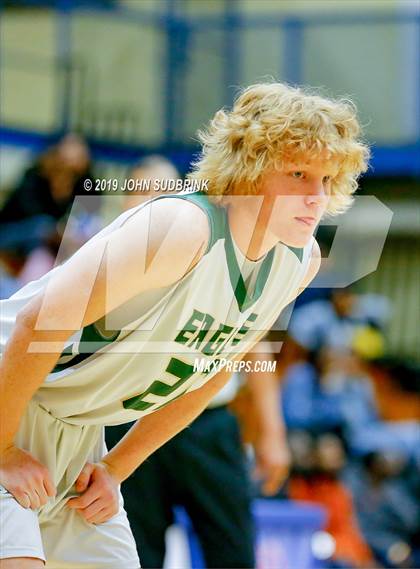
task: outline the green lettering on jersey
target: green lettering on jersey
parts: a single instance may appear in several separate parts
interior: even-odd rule
[[[199,350],[201,345],[203,342],[211,327],[215,320],[211,315],[206,313],[204,316],[204,319],[202,323],[201,328],[196,336],[187,345],[189,348]]]
[[[223,345],[229,338],[229,336],[234,328],[225,324],[221,324],[218,330],[216,331],[202,350],[204,354],[209,356],[214,355],[217,351],[221,349]]]
[[[146,391],[141,394],[123,401],[124,408],[129,409],[133,409],[139,411],[144,411],[157,404],[155,402],[145,401],[146,395],[152,395],[160,397],[167,397],[189,379],[194,374],[194,366],[172,357],[165,371],[178,379],[179,380],[172,385],[160,380],[154,381]]]
[[[216,319],[209,314],[193,309],[192,315],[185,324],[174,340],[194,350],[199,350],[204,354],[208,356],[213,356],[219,354],[229,342],[233,346],[238,344],[252,327],[252,323],[257,319],[258,315],[255,313],[251,313],[243,324],[240,329],[236,328],[224,323],[220,323],[218,329],[209,331]],[[202,345],[206,340],[206,336],[211,336],[203,346]]]
[[[251,313],[247,319],[234,337],[231,342],[232,346],[233,346],[237,345],[251,328],[251,326],[247,326],[247,324],[251,324],[252,323],[257,319],[258,315],[255,313]]]
[[[204,313],[194,309],[191,316],[175,339],[175,342],[187,345],[189,348],[198,349],[203,341],[215,319],[210,314]]]
[[[199,332],[203,326],[203,321],[205,321],[209,315],[206,314],[194,309],[192,315],[183,327],[175,339],[175,341],[182,344],[186,344],[196,339]]]

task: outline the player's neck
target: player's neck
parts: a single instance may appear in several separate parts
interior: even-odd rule
[[[257,260],[264,256],[279,240],[267,229],[267,225],[264,213],[264,207],[261,207],[260,198],[257,197],[258,203],[251,203],[251,199],[243,199],[239,198],[232,201],[227,208],[227,213],[229,226],[232,237],[244,256],[251,260]],[[255,195],[253,197],[255,202]]]

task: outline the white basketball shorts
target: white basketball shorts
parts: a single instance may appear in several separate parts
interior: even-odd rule
[[[123,505],[121,494],[119,513],[103,524],[94,525],[87,522],[75,510],[65,507],[69,498],[78,495],[74,488],[75,481],[86,462],[98,462],[106,452],[102,427],[96,426],[82,426],[69,424],[54,417],[32,400],[23,418],[16,441],[17,446],[29,451],[48,468],[57,489],[57,496],[37,511],[23,508],[6,489],[0,487],[0,559],[15,557],[35,557],[46,561],[46,569],[139,569],[140,565],[135,543]]]

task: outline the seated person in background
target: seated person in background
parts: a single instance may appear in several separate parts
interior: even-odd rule
[[[21,221],[39,215],[46,215],[56,220],[61,219],[67,212],[75,195],[81,195],[85,193],[83,183],[86,178],[90,178],[90,156],[88,147],[81,137],[74,134],[68,134],[53,147],[49,149],[37,159],[35,163],[26,170],[19,184],[7,199],[0,213],[0,221],[4,223]]]
[[[343,438],[352,456],[358,456],[377,451],[400,451],[408,457],[420,456],[419,445],[419,420],[399,421],[384,421],[378,411],[376,397],[381,391],[381,384],[374,391],[370,377],[367,373],[365,364],[353,353],[344,353],[329,348],[317,356],[314,363],[304,362],[297,363],[289,367],[284,378],[281,397],[285,423],[289,429],[304,429],[314,433],[334,432]],[[394,405],[398,406],[401,395],[394,389]]]
[[[288,337],[281,355],[280,364],[283,370],[296,361],[308,359],[312,353],[317,353],[325,347],[333,348],[342,351],[351,349],[352,342],[357,329],[368,327],[381,331],[390,316],[390,303],[387,298],[380,295],[370,294],[359,295],[354,292],[352,286],[344,289],[332,289],[329,299],[315,300],[302,305],[295,309],[288,327]]]
[[[418,362],[403,357],[387,355],[387,356],[369,362],[369,372],[375,391],[375,395],[381,415],[387,421],[420,421],[420,366]]]
[[[386,567],[399,568],[416,568],[420,566],[420,510],[418,506],[420,502],[420,473],[419,462],[407,459],[402,453],[377,452],[367,454],[357,463],[353,462],[345,471],[344,481],[353,494],[355,507],[362,532],[379,561]]]
[[[356,356],[347,352],[342,352],[330,349],[325,349],[316,355],[314,363],[304,362],[297,363],[289,367],[283,380],[282,393],[283,412],[287,426],[291,429],[305,429],[313,433],[320,433],[334,431],[350,438],[354,430],[363,429],[368,425],[378,420],[372,388]]]
[[[91,179],[89,150],[84,140],[74,134],[68,134],[59,141],[57,145],[47,150],[32,166],[27,169],[17,187],[8,197],[0,213],[0,259],[6,273],[17,279],[16,288],[29,281],[39,277],[52,268],[58,249],[67,216],[70,211],[75,196],[85,194],[83,183],[87,179]],[[97,204],[99,200],[91,200],[89,204]]]
[[[335,542],[335,549],[330,564],[331,568],[337,566],[373,568],[374,564],[373,557],[359,530],[354,513],[352,497],[350,493],[339,479],[339,474],[345,463],[344,451],[340,441],[335,435],[322,435],[315,439],[306,433],[295,432],[291,434],[289,439],[292,456],[292,465],[293,471],[288,483],[288,495],[292,500],[311,502],[321,505],[326,509],[328,517],[325,530],[332,536]]]

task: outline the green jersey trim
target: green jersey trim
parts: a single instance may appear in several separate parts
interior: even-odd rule
[[[248,290],[244,281],[243,276],[239,267],[231,235],[228,229],[225,236],[225,248],[226,256],[231,283],[239,309],[242,313],[250,307],[259,299],[264,289],[270,273],[273,261],[275,251],[274,247],[269,251],[259,269],[253,293]]]
[[[297,248],[286,245],[290,251],[291,250],[294,253],[300,262],[302,263],[304,254],[304,248]]]
[[[57,373],[82,362],[87,358],[91,356],[99,350],[103,348],[117,339],[120,333],[120,330],[114,331],[109,335],[105,335],[99,330],[96,322],[83,328],[83,329],[78,347],[78,353],[73,355],[73,345],[66,347],[59,359],[65,358],[67,355],[69,359],[60,363],[57,363],[51,373]]]
[[[66,347],[61,354],[58,362],[51,373],[57,373],[81,363],[101,349],[116,341],[121,331],[113,331],[109,334],[100,331],[100,321],[99,321],[83,328],[79,344],[76,353],[73,352],[74,344]],[[192,194],[159,196],[154,200],[170,198],[180,198],[185,199],[194,203],[204,210],[208,217],[210,226],[210,237],[206,252],[207,253],[218,240],[224,237],[226,222],[226,218],[224,210],[210,202],[207,195],[203,192],[190,193]]]
[[[174,198],[186,200],[196,204],[198,206],[207,214],[210,226],[210,239],[205,254],[209,252],[215,243],[220,239],[225,237],[227,219],[226,221],[226,213],[225,209],[210,202],[208,195],[204,192],[193,192],[195,193],[183,194],[175,194],[164,196],[160,196],[156,199]]]
[[[270,250],[263,262],[259,270],[253,293],[248,290],[239,267],[232,240],[227,219],[226,210],[211,203],[204,192],[191,193],[191,194],[167,196],[168,197],[177,197],[186,199],[195,203],[207,213],[209,219],[211,230],[211,236],[206,253],[212,247],[217,240],[225,238],[225,250],[230,280],[240,312],[244,312],[254,304],[260,297],[262,293],[269,276],[274,256],[274,248]]]
[[[264,260],[259,270],[252,295],[248,290],[239,267],[230,232],[225,208],[217,206],[210,201],[208,195],[204,192],[196,192],[187,194],[176,194],[165,196],[160,196],[154,199],[176,198],[180,198],[194,203],[204,210],[208,217],[210,226],[210,239],[205,253],[207,253],[219,239],[225,239],[225,246],[226,258],[231,284],[240,312],[244,312],[254,304],[260,297],[264,289],[270,273],[273,261],[275,249],[271,249]],[[303,259],[304,249],[291,247],[286,245],[296,256],[301,263]]]
[[[244,312],[254,304],[260,298],[268,279],[274,258],[275,248],[271,249],[261,265],[256,279],[253,294],[247,288],[243,276],[239,267],[230,232],[225,208],[212,204],[206,192],[196,192],[187,194],[176,194],[156,197],[153,201],[160,199],[173,198],[183,199],[194,203],[205,212],[209,220],[210,232],[209,240],[205,254],[207,254],[218,240],[223,238],[230,281],[240,312]],[[117,340],[121,332],[117,330],[107,334],[101,332],[100,320],[83,328],[79,342],[65,348],[62,353],[58,362],[51,373],[57,373],[82,362],[103,348]],[[297,257],[302,262],[303,257],[303,249],[288,247]]]

